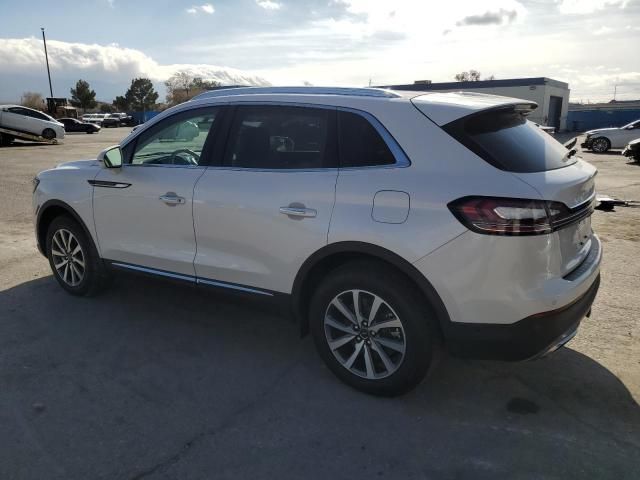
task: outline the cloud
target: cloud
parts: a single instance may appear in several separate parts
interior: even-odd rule
[[[598,35],[605,35],[614,32],[614,29],[605,25],[604,25],[597,29],[598,30],[593,31],[593,34]]]
[[[598,10],[601,10],[607,7],[612,7],[625,8],[629,2],[629,0],[556,0],[559,11],[564,14],[574,14],[585,15],[590,14]]]
[[[61,90],[66,93],[79,77],[93,83],[100,83],[106,88],[101,91],[96,87],[99,98],[108,98],[116,92],[124,92],[133,77],[146,77],[160,84],[176,72],[183,70],[207,80],[214,80],[226,85],[239,84],[257,86],[271,84],[264,78],[233,68],[202,63],[194,64],[185,63],[161,64],[140,50],[122,47],[117,44],[106,45],[64,42],[48,39],[47,44],[52,77],[59,90],[61,83],[69,81],[71,85]],[[32,37],[21,39],[0,39],[0,70],[3,74],[3,96],[12,95],[16,99],[25,88],[37,88],[31,85],[11,84],[10,78],[25,78],[39,86],[40,79],[46,79],[44,72],[44,54],[41,39]]]
[[[500,9],[497,11],[487,11],[479,15],[472,15],[464,17],[464,18],[456,23],[457,26],[475,26],[496,25],[500,25],[513,22],[517,18],[518,12],[515,10],[510,10]]]
[[[186,12],[193,15],[197,14],[201,12],[208,14],[212,14],[216,11],[212,4],[202,4],[204,5],[197,6],[193,6],[189,8],[186,9]]]
[[[277,10],[281,9],[282,5],[281,3],[275,1],[269,0],[256,0],[256,4],[262,8],[268,10]]]

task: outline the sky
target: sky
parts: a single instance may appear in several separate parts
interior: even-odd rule
[[[125,92],[133,76],[149,77],[164,95],[163,81],[180,69],[204,78],[243,84],[357,86],[411,83],[415,80],[452,81],[455,74],[472,68],[497,78],[548,77],[570,83],[572,101],[610,101],[616,88],[618,100],[640,98],[640,0],[390,0],[206,0],[192,1],[56,0],[31,0],[27,2],[0,1],[0,101],[17,101],[25,90],[49,94],[40,27],[45,27],[55,96],[69,96],[69,89],[79,77],[90,82],[99,100],[108,101]]]

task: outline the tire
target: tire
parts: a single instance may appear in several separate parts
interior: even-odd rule
[[[329,273],[317,289],[312,298],[309,314],[310,327],[317,351],[330,370],[343,382],[360,391],[378,396],[396,396],[407,392],[415,387],[425,376],[433,358],[435,343],[433,323],[434,318],[428,305],[415,286],[402,274],[383,264],[370,261],[353,261]],[[354,325],[354,291],[357,291],[358,305],[362,315],[358,326]],[[377,314],[370,318],[371,311],[378,302]],[[349,315],[342,313],[345,307]],[[380,327],[384,323],[390,327]],[[367,320],[373,320],[371,326]]]
[[[103,264],[91,239],[88,238],[83,229],[76,221],[67,216],[61,216],[54,219],[49,226],[46,238],[46,254],[54,276],[60,285],[70,294],[80,296],[92,296],[98,293],[107,283],[109,276]],[[66,260],[66,265],[71,265],[71,268],[59,265]]]
[[[10,146],[14,139],[14,137],[6,134],[0,133],[0,146]]]
[[[604,153],[610,149],[611,145],[610,141],[607,138],[603,137],[598,137],[592,141],[591,148],[593,152],[598,153]]]
[[[49,128],[46,128],[42,133],[42,137],[48,140],[52,140],[57,137],[55,131]]]

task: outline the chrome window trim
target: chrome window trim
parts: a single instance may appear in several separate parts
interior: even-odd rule
[[[129,167],[140,168],[138,167],[148,168],[152,167],[159,168],[172,168],[195,169],[204,169],[208,167],[205,165],[182,165],[160,164],[135,164],[131,163],[129,164],[123,164],[122,167]]]
[[[368,169],[376,169],[405,168],[410,166],[411,162],[406,154],[395,139],[375,116],[369,112],[348,107],[319,104],[313,104],[297,102],[269,101],[243,100],[237,100],[229,103],[229,106],[277,106],[311,108],[341,111],[353,113],[361,116],[367,120],[381,137],[393,155],[396,163],[387,165],[373,165],[354,167],[324,167],[300,169],[254,168],[222,166],[209,166],[209,168],[249,171],[268,172],[307,172],[330,171],[334,170],[345,171]]]

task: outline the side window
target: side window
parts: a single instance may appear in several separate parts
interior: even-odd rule
[[[364,117],[358,114],[350,112],[338,111],[340,167],[355,167],[388,165],[396,163],[395,158],[382,137],[369,121]]]
[[[220,108],[210,108],[194,110],[177,114],[163,120],[139,137],[136,141],[135,147],[130,163],[136,165],[166,165],[195,166],[201,163],[200,159],[207,137],[213,126]]]
[[[7,110],[10,112],[16,114],[22,115],[26,115],[26,113],[24,109],[19,107],[12,107]]]
[[[225,165],[236,167],[274,169],[309,169],[335,166],[335,153],[332,128],[334,124],[335,110],[316,108],[288,106],[239,106],[236,110],[225,157]]]

